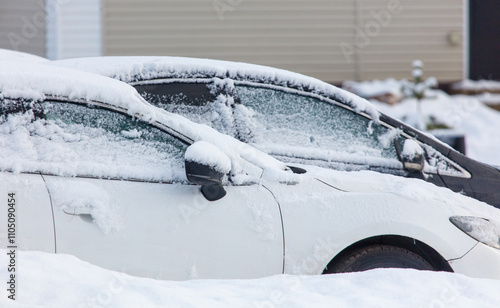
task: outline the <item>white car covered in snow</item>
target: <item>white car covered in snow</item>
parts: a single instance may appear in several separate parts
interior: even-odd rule
[[[303,165],[288,165],[248,145],[212,129],[148,104],[134,88],[122,82],[98,75],[40,64],[9,63],[0,61],[0,194],[4,200],[0,204],[0,218],[5,222],[12,207],[18,222],[14,239],[19,249],[71,254],[102,267],[141,276],[169,279],[210,278],[250,278],[278,274],[315,274],[357,271],[383,267],[391,267],[460,272],[471,276],[500,278],[500,210],[481,202],[422,181],[368,171],[344,172]],[[0,242],[5,244],[12,234],[3,227]],[[409,142],[405,147],[406,155],[418,154]]]
[[[50,64],[88,71],[117,79],[134,86],[141,95],[152,104],[173,113],[179,114],[195,122],[205,124],[247,143],[287,163],[301,163],[344,171],[355,170],[369,170],[421,179],[466,195],[500,208],[500,170],[477,161],[463,155],[425,133],[408,126],[388,116],[378,112],[372,104],[360,97],[314,78],[296,73],[270,67],[234,62],[178,57],[96,57],[54,61]],[[418,157],[409,162],[403,150],[406,140],[414,140],[421,148]]]

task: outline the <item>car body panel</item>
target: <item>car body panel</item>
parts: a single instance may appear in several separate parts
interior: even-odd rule
[[[498,279],[500,276],[500,250],[493,248],[479,242],[475,247],[463,257],[449,262],[456,272],[473,277],[491,279]]]
[[[43,177],[39,174],[17,174],[10,172],[0,172],[0,193],[2,200],[0,207],[1,226],[0,241],[7,246],[13,245],[22,250],[35,250],[54,253],[56,250],[54,227],[50,198]],[[15,193],[15,223],[15,243],[9,243],[8,238],[7,224],[8,214],[8,193]]]
[[[206,200],[201,194],[197,185],[148,183],[46,176],[47,185],[52,193],[57,230],[58,252],[72,254],[82,259],[105,268],[153,278],[181,280],[192,278],[225,278],[260,277],[282,273],[283,263],[283,239],[279,207],[270,192],[258,185],[235,187],[227,187],[227,195],[220,200],[212,202]]]
[[[283,216],[285,235],[285,274],[321,274],[333,257],[355,243],[375,236],[394,235],[415,239],[435,248],[441,256],[447,260],[459,258],[465,255],[477,242],[458,229],[448,221],[449,217],[460,212],[445,206],[441,207],[432,203],[426,204],[388,193],[381,193],[368,188],[365,192],[355,191],[351,192],[335,189],[331,186],[310,177],[292,189],[273,183],[265,183],[273,193],[280,204]],[[366,187],[363,182],[347,184],[343,187],[358,185]]]

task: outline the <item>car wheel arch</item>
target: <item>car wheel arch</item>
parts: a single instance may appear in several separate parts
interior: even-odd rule
[[[453,272],[453,270],[448,262],[435,249],[423,242],[413,238],[399,235],[380,235],[361,240],[347,247],[337,254],[327,265],[321,274],[326,274],[330,273],[328,269],[332,267],[345,257],[357,250],[365,248],[370,246],[377,245],[393,246],[394,247],[405,249],[416,254],[432,265],[437,271]]]

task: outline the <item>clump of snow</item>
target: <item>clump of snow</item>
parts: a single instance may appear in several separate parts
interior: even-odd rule
[[[79,181],[78,185],[66,185],[65,180],[54,179],[47,182],[47,187],[50,193],[54,208],[58,208],[68,214],[72,214],[76,215],[83,214],[89,214],[103,233],[106,234],[112,231],[117,231],[122,230],[123,226],[119,208],[110,197],[108,193],[103,189],[96,185],[92,184],[87,181]]]
[[[278,170],[270,168],[269,168],[264,169],[264,170],[262,178],[269,181],[282,183],[285,184],[296,184],[301,182],[302,178],[300,175],[296,174],[290,174],[284,173]]]
[[[411,139],[406,139],[403,146],[403,151],[402,149],[401,155],[410,159],[410,160],[414,158],[417,155],[423,155],[424,153],[422,147],[415,141]]]
[[[477,81],[466,79],[461,81],[457,82],[452,85],[452,89],[457,91],[462,90],[460,91],[477,92],[500,92],[500,81],[488,80],[477,80]]]
[[[360,96],[365,98],[369,98],[376,97],[387,94],[391,94],[398,98],[398,100],[402,98],[401,87],[402,87],[401,82],[393,78],[383,80],[377,80],[361,82],[351,81],[344,81],[341,87]]]
[[[212,167],[217,171],[224,174],[228,173],[231,169],[231,161],[227,155],[218,148],[212,144],[208,142],[204,141],[198,141],[189,146],[185,153],[185,159],[188,161],[194,162]]]
[[[71,256],[21,251],[18,255],[17,292],[15,302],[9,298],[5,287],[1,293],[0,306],[19,308],[35,307],[40,308],[95,307],[123,308],[150,307],[219,307],[291,307],[401,307],[497,307],[500,300],[500,281],[496,280],[470,278],[459,274],[440,272],[430,272],[400,269],[382,269],[356,273],[315,276],[280,275],[257,279],[245,280],[193,280],[181,282],[138,278],[102,269]],[[8,257],[5,250],[0,250],[0,272],[7,273]],[[195,266],[192,275],[196,276]]]
[[[499,106],[500,104],[500,94],[495,93],[491,93],[485,92],[487,93],[482,93],[475,96],[478,100],[484,103],[489,106]]]
[[[86,58],[61,60],[52,62],[53,65],[69,67],[91,72],[118,79],[129,83],[144,80],[163,78],[212,78],[216,77],[221,79],[228,78],[236,80],[264,83],[269,83],[311,92],[332,98],[350,106],[358,112],[365,112],[371,115],[373,119],[378,119],[378,112],[369,102],[347,91],[343,90],[314,78],[284,70],[244,63],[192,58],[172,57],[101,57],[99,58]]]
[[[142,134],[141,132],[134,128],[135,129],[129,130],[125,130],[121,131],[121,134],[126,137],[129,138],[133,139],[134,138],[140,138]]]

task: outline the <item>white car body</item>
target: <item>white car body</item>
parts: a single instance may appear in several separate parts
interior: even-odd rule
[[[189,185],[185,181],[171,182],[110,179],[100,176],[70,176],[53,171],[49,172],[29,169],[32,165],[9,155],[9,135],[15,130],[4,123],[0,131],[1,156],[5,160],[0,167],[0,195],[5,199],[9,193],[16,193],[18,225],[16,237],[19,249],[72,254],[81,259],[106,268],[146,277],[180,280],[194,278],[252,278],[278,274],[321,274],[337,255],[352,245],[374,237],[395,236],[421,242],[433,249],[457,272],[477,277],[500,278],[500,250],[482,244],[455,227],[449,220],[452,216],[484,217],[493,221],[500,221],[500,212],[488,205],[422,181],[369,172],[342,172],[300,165],[309,172],[294,175],[284,164],[249,146],[205,126],[193,123],[179,116],[168,113],[145,102],[132,87],[118,81],[86,73],[43,65],[0,64],[0,91],[3,98],[43,101],[53,97],[63,101],[107,107],[144,120],[169,133],[191,142],[206,141],[220,149],[231,161],[231,180],[223,180],[227,195],[216,201],[209,201],[202,196],[197,185]],[[0,202],[1,219],[6,220],[7,203]],[[3,228],[0,241],[5,244],[8,237]]]

